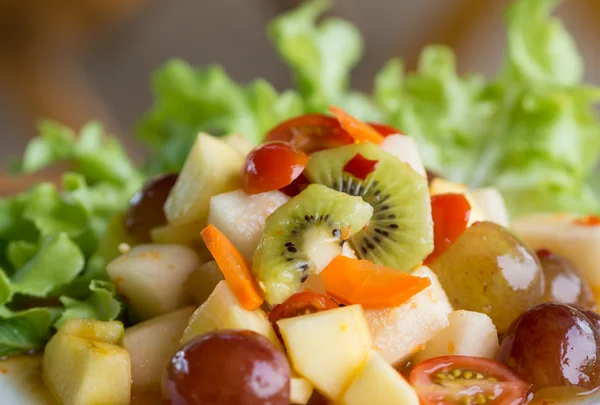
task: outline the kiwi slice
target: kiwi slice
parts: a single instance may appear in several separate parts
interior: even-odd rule
[[[351,239],[359,257],[406,272],[418,265],[433,249],[433,225],[427,179],[416,172],[405,163],[371,143],[363,143],[344,146],[313,153],[304,173],[311,182],[325,185],[333,189],[355,196],[359,196],[373,207],[374,212],[367,227],[354,235]],[[371,172],[362,180],[344,171],[344,167],[358,153],[368,160],[378,160],[375,170]]]
[[[366,226],[373,212],[373,208],[359,197],[354,197],[333,190],[322,185],[313,184],[281,206],[267,218],[264,232],[252,260],[252,270],[265,294],[265,299],[271,304],[281,303],[295,292],[310,275],[320,272],[330,261],[341,253],[344,241]]]

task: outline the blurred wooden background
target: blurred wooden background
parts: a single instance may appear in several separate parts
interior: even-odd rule
[[[137,152],[131,133],[132,126],[152,102],[149,86],[149,77],[153,69],[171,57],[181,57],[194,64],[221,63],[236,80],[246,81],[262,76],[281,88],[290,86],[289,72],[275,54],[265,35],[265,25],[271,18],[300,2],[294,0],[0,0],[0,160],[3,165],[8,156],[21,153],[27,140],[35,134],[35,119],[41,116],[54,118],[76,128],[89,119],[101,119],[115,133],[122,137],[132,152]],[[374,75],[384,62],[392,56],[402,56],[412,68],[423,45],[434,42],[445,43],[457,50],[460,70],[493,73],[498,66],[504,41],[503,11],[509,0],[337,0],[331,13],[356,23],[366,39],[366,56],[354,73],[353,86],[368,91]],[[600,85],[600,55],[596,50],[600,32],[600,0],[566,0],[558,12],[574,35],[585,58],[587,81]],[[24,181],[9,180],[0,173],[0,192],[24,186],[35,179]]]

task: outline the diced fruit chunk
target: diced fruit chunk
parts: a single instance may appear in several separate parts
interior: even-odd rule
[[[403,162],[408,164],[413,170],[425,177],[426,177],[426,171],[424,166],[416,144],[413,137],[402,135],[390,135],[384,139],[380,146],[382,150],[396,157]]]
[[[494,222],[502,226],[507,227],[510,225],[509,216],[503,197],[497,189],[493,187],[487,187],[485,188],[473,189],[470,194],[472,198],[483,211],[486,215],[489,221]]]
[[[43,361],[43,376],[49,387],[64,405],[126,405],[130,404],[131,384],[131,363],[129,353],[122,347],[100,340],[84,338],[59,331],[52,338],[46,346]]]
[[[499,347],[497,332],[492,320],[486,315],[482,313],[462,310],[452,312],[448,317],[449,325],[426,343],[425,348],[412,359],[413,364],[417,364],[422,361],[435,357],[454,355],[478,357],[482,357],[494,359],[498,351]]]
[[[243,156],[236,150],[223,141],[204,133],[200,133],[188,155],[183,168],[165,204],[165,213],[169,223],[175,225],[179,225],[196,222],[203,226],[208,216],[209,200],[211,196],[240,188],[241,182],[241,171],[244,160]]]
[[[600,261],[600,225],[585,226],[577,223],[578,216],[570,214],[538,214],[521,218],[513,223],[513,230],[533,249],[547,249],[554,253],[565,257],[574,263],[581,275],[587,280],[595,294],[597,301],[600,297],[600,273],[597,266]]]
[[[185,282],[184,287],[187,293],[197,305],[202,305],[212,293],[219,282],[223,281],[224,277],[216,262],[213,260],[199,266],[196,270],[193,271]]]
[[[39,353],[34,355],[14,356],[0,361],[0,391],[2,394],[2,403],[7,404],[48,405],[56,405],[56,399],[43,382],[41,373],[42,371],[42,357]]]
[[[232,133],[221,138],[223,141],[236,150],[245,158],[252,150],[254,146],[246,137],[240,134]]]
[[[95,320],[85,319],[73,319],[65,323],[60,329],[61,333],[77,336],[84,339],[97,340],[113,344],[122,345],[124,334],[123,324],[117,321],[99,322]]]
[[[174,352],[180,347],[179,341],[191,315],[194,311],[194,307],[188,307],[145,321],[125,330],[124,347],[130,354],[132,366],[132,389],[137,390],[152,390],[158,392],[160,388],[162,374]]]
[[[217,228],[227,237],[246,259],[250,262],[262,235],[264,231],[266,218],[270,215],[280,206],[289,200],[288,196],[279,191],[272,191],[251,195],[246,194],[242,189],[211,197],[208,223],[213,225]]]
[[[260,309],[249,311],[243,308],[229,287],[226,281],[221,281],[203,305],[198,308],[191,317],[181,339],[182,344],[186,343],[190,340],[195,337],[214,330],[233,329],[250,330],[258,333],[266,337],[279,346],[280,344],[269,322],[265,313]]]
[[[303,378],[299,377],[292,377],[290,380],[290,404],[294,404],[303,405],[307,404],[314,390],[314,386],[307,380]]]
[[[205,244],[200,234],[205,225],[204,223],[194,223],[196,222],[187,224],[174,226],[175,225],[166,225],[154,228],[151,231],[151,238],[153,243],[162,244],[170,244],[183,245],[190,248],[197,254],[199,259],[202,263],[213,259]]]
[[[417,394],[407,381],[389,364],[375,351],[371,351],[366,362],[337,403],[341,405],[419,405],[419,399]]]
[[[472,195],[470,190],[468,190],[467,186],[463,184],[450,182],[439,177],[435,177],[429,184],[429,191],[432,196],[440,194],[457,193],[465,195],[471,207],[471,213],[469,219],[469,226],[476,222],[488,220],[488,218],[484,210],[479,205],[476,199]]]
[[[332,400],[337,400],[352,378],[364,363],[372,342],[362,307],[357,305],[339,308],[293,318],[281,319],[278,323],[289,357],[296,372],[311,382],[319,391]]]
[[[393,308],[386,308],[366,311],[366,316],[373,339],[373,346],[387,362],[393,365],[400,364],[421,348],[425,343],[448,325],[448,315],[452,312],[452,308],[436,276],[429,268],[422,266],[410,274],[421,277],[428,277],[432,284],[424,290],[414,296],[403,305]]]
[[[114,260],[107,265],[107,273],[116,285],[117,291],[125,297],[133,311],[144,320],[169,312],[186,305],[191,301],[184,288],[184,283],[192,271],[198,267],[198,259],[195,253],[188,248],[178,245],[140,245]]]

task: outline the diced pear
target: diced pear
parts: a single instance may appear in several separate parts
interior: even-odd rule
[[[125,331],[124,346],[130,355],[132,364],[132,386],[134,390],[159,392],[161,387],[161,376],[171,357],[180,346],[179,341],[184,330],[190,318],[194,311],[194,307],[186,307],[175,311],[146,321],[129,328]]]
[[[161,244],[173,244],[186,246],[193,250],[197,255],[201,263],[202,263],[212,260],[212,256],[205,244],[201,236],[201,232],[205,225],[206,224],[194,223],[188,223],[190,224],[179,225],[177,226],[169,224],[151,229],[151,238],[154,243]]]
[[[233,133],[225,136],[221,139],[230,146],[236,150],[245,158],[254,148],[254,146],[247,138],[240,134]]]
[[[51,339],[45,349],[43,360],[43,378],[50,389],[63,405],[126,405],[130,404],[131,386],[131,360],[128,352],[122,347],[99,340],[87,339],[59,331]]]
[[[331,400],[337,400],[364,362],[372,344],[371,337],[362,307],[358,305],[352,305],[307,315],[278,320],[278,325],[294,370],[303,377],[310,381],[321,393]]]
[[[113,281],[119,293],[125,297],[133,311],[144,320],[173,311],[190,303],[191,299],[185,291],[184,283],[192,272],[198,267],[198,259],[195,253],[189,248],[178,245],[154,245],[140,245],[133,248],[128,252],[111,262],[107,266],[107,273]]]
[[[213,260],[201,265],[190,274],[184,285],[186,292],[193,300],[198,305],[202,305],[212,293],[219,282],[224,280],[223,274],[215,261]]]
[[[241,182],[241,171],[245,158],[235,149],[223,141],[207,134],[200,133],[188,155],[183,168],[180,173],[177,181],[171,191],[164,207],[165,213],[169,223],[175,225],[194,223],[204,224],[208,216],[210,197],[240,188]]]
[[[413,137],[397,134],[399,135],[388,135],[380,145],[380,146],[384,151],[393,155],[403,162],[407,163],[415,171],[425,177],[426,177],[426,171],[424,166],[416,144]]]
[[[279,207],[289,200],[288,196],[278,190],[251,195],[247,195],[242,189],[210,197],[210,205],[208,223],[213,225],[223,233],[250,263],[264,231],[266,218]]]
[[[101,341],[107,343],[121,345],[123,341],[124,333],[123,323],[117,321],[101,322],[95,320],[83,319],[69,320],[60,328],[61,333],[72,335],[85,339]]]
[[[406,380],[384,359],[375,351],[371,351],[365,364],[360,370],[350,385],[337,403],[341,405],[419,405],[419,398],[416,392]]]
[[[577,224],[576,221],[581,218],[573,214],[562,213],[560,214],[535,214],[520,218],[513,222],[513,230],[533,249],[548,249],[554,253],[565,257],[575,264],[580,273],[590,285],[597,299],[600,303],[600,272],[597,265],[600,261],[600,226],[589,226]]]
[[[27,355],[25,356],[11,357],[5,360],[0,360],[0,388],[1,398],[0,403],[10,405],[57,405],[56,400],[44,383],[41,376],[42,370],[42,355]]]
[[[413,354],[420,350],[427,341],[448,326],[448,316],[453,310],[449,301],[435,274],[427,267],[421,266],[411,274],[421,277],[428,277],[431,281],[431,285],[411,298],[401,306],[390,308],[366,310],[366,316],[373,339],[373,348],[378,351],[381,356],[392,365],[398,365],[409,359]]]
[[[440,332],[426,343],[425,348],[414,356],[412,360],[413,365],[425,360],[436,357],[452,355],[482,357],[494,359],[497,353],[499,346],[497,331],[490,317],[485,314],[477,312],[462,310],[452,312],[448,317],[449,326]]]
[[[488,218],[484,210],[479,205],[477,201],[468,189],[466,185],[458,183],[454,183],[440,178],[434,178],[429,185],[430,194],[432,195],[451,193],[464,194],[471,207],[471,211],[468,226],[469,226],[476,222],[488,220]]]
[[[181,339],[181,344],[184,344],[195,337],[214,330],[231,329],[241,329],[254,331],[268,338],[277,346],[282,347],[270,324],[266,316],[265,312],[260,309],[249,311],[243,308],[231,290],[226,281],[221,281],[216,287],[205,303],[200,306],[192,315]]]
[[[472,190],[470,194],[473,199],[487,216],[488,220],[496,223],[507,228],[510,225],[508,211],[507,211],[503,197],[497,189],[493,187],[487,187],[485,188],[480,188]]]
[[[295,404],[302,405],[307,404],[314,390],[314,386],[307,380],[303,378],[299,377],[292,377],[290,380],[290,404]]]

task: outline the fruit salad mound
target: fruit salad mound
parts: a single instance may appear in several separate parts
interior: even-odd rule
[[[586,398],[600,386],[600,315],[596,314],[594,265],[582,257],[594,254],[600,246],[600,226],[594,218],[567,215],[534,217],[510,225],[502,197],[494,188],[473,189],[427,173],[411,137],[362,122],[340,108],[331,107],[335,118],[313,114],[295,117],[279,125],[294,137],[267,141],[245,152],[209,135],[199,134],[180,173],[151,178],[134,198],[121,222],[129,237],[140,241],[122,246],[123,253],[108,264],[107,271],[119,294],[127,300],[131,317],[142,321],[124,330],[122,323],[91,320],[68,320],[51,339],[43,356],[43,377],[51,391],[63,404],[128,404],[132,393],[153,392],[158,401],[178,405],[278,405],[301,404],[380,405],[522,404]],[[332,118],[339,127],[331,132]]]

